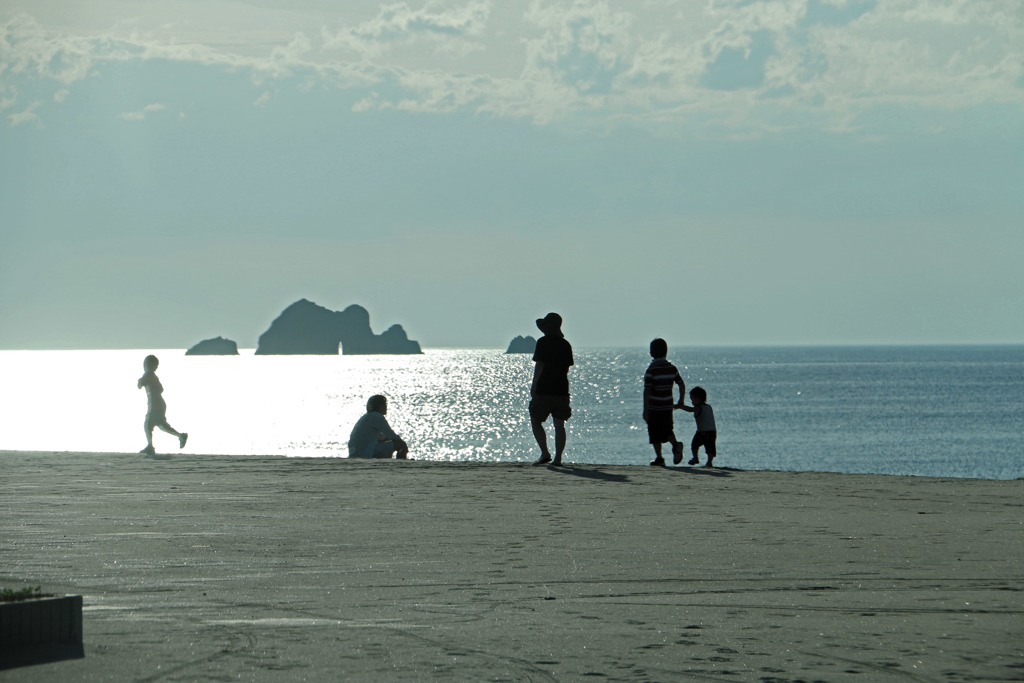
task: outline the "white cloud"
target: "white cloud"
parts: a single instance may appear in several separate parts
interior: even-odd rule
[[[64,102],[69,95],[69,91],[66,89],[61,89],[54,93],[53,98],[54,102],[59,104]]]
[[[614,72],[631,61],[634,38],[630,31],[635,16],[626,12],[612,12],[607,3],[576,0],[570,4],[553,4],[543,5],[535,0],[525,15],[526,22],[540,31],[539,35],[526,41],[526,66],[524,73],[528,80],[566,85],[582,93],[595,88],[598,79],[614,76]]]
[[[378,108],[380,98],[378,93],[374,92],[369,96],[355,103],[352,107],[352,112],[362,112],[371,111]]]
[[[796,83],[805,93],[821,95],[825,108],[832,111],[836,120],[852,117],[878,105],[911,106],[944,110],[962,108],[987,103],[1014,103],[1024,108],[1023,90],[1013,84],[1024,72],[1024,14],[1018,12],[1016,22],[1010,18],[1006,2],[976,3],[951,2],[942,6],[898,0],[888,0],[856,22],[844,27],[815,27],[808,31],[804,56],[813,55],[828,68]]]
[[[97,0],[91,14],[70,25],[56,0],[41,0],[32,8],[38,17],[14,15],[0,29],[0,90],[10,102],[16,78],[52,81],[60,87],[89,77],[109,62],[157,59],[218,67],[245,72],[263,92],[252,105],[266,105],[272,82],[299,79],[291,91],[302,94],[316,88],[364,88],[375,93],[352,106],[354,111],[394,108],[418,112],[466,111],[545,122],[582,119],[606,122],[621,120],[674,129],[682,123],[712,125],[739,135],[809,125],[824,130],[852,130],[865,112],[888,106],[946,110],[1006,102],[1024,110],[1024,19],[1019,0],[772,0],[648,0],[631,4],[599,0],[410,0],[383,4],[356,2],[327,11],[315,0],[241,5],[223,0],[185,1],[172,10],[136,0]],[[144,111],[123,113],[121,117],[136,120]]]
[[[147,114],[161,111],[166,109],[166,106],[160,103],[154,103],[145,106],[142,110],[122,113],[118,114],[118,118],[129,121],[137,121],[146,120]]]
[[[34,111],[41,103],[37,101],[32,103],[30,106],[21,112],[11,114],[7,117],[12,127],[16,127],[25,123],[33,124],[37,127],[42,127],[42,122],[40,118]]]
[[[59,35],[49,31],[28,15],[18,15],[9,21],[0,31],[0,61],[4,66],[2,76],[20,75],[31,76],[53,80],[63,84],[69,84],[84,78],[93,62],[92,54],[95,46],[89,38],[81,36]]]
[[[425,41],[431,44],[436,52],[464,55],[481,48],[475,41],[484,34],[490,12],[490,0],[471,0],[463,4],[429,1],[417,8],[410,7],[405,1],[381,5],[377,17],[349,26],[344,26],[333,31],[324,27],[322,34],[325,50],[347,50],[367,58],[376,58],[394,48]]]

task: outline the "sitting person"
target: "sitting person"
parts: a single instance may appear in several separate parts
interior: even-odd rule
[[[367,412],[356,423],[352,430],[348,444],[349,458],[386,458],[407,459],[408,446],[390,427],[385,417],[387,410],[387,401],[384,396],[374,395],[367,401]]]

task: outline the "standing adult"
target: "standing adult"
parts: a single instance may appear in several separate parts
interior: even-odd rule
[[[574,364],[571,346],[561,331],[562,317],[553,311],[535,322],[543,335],[537,342],[533,360],[536,364],[531,387],[531,398],[529,409],[533,433],[541,450],[541,456],[533,465],[544,465],[561,466],[563,453],[566,443],[565,423],[571,416],[568,370]],[[555,454],[553,459],[548,448],[547,439],[543,423],[551,416],[555,432]]]

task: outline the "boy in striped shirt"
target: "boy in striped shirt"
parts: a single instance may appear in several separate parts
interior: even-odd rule
[[[655,450],[656,458],[649,465],[654,466],[665,466],[665,461],[662,455],[662,444],[667,442],[672,444],[673,460],[677,466],[682,460],[683,444],[677,440],[674,434],[673,411],[677,406],[673,396],[673,385],[678,384],[680,391],[679,407],[684,402],[685,392],[685,385],[676,367],[667,360],[667,343],[661,337],[652,341],[650,345],[650,353],[653,359],[644,376],[643,416],[648,428],[649,440]]]

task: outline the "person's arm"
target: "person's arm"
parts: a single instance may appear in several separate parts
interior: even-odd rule
[[[643,405],[643,418],[646,423],[648,417],[648,407],[653,387],[653,377],[649,369],[644,376]]]
[[[680,399],[676,407],[679,408],[684,408],[685,398],[686,395],[685,390],[685,384],[678,372],[674,380],[679,387],[680,391]]]
[[[537,361],[535,367],[533,378],[531,385],[530,393],[531,397],[535,397],[538,383],[544,367],[544,361]]]
[[[408,445],[400,436],[391,429],[385,418],[383,421],[383,425],[386,430],[385,434],[389,437],[384,440],[390,440],[394,445],[396,452],[396,457],[399,459],[406,459],[408,452]]]
[[[401,441],[400,437],[393,431],[383,414],[377,413],[373,425],[378,434],[378,441],[396,440]]]
[[[677,404],[677,408],[681,409],[687,412],[693,413],[696,410],[695,407],[683,405],[682,401],[681,400],[679,404]]]
[[[649,367],[644,376],[643,406],[644,408],[644,420],[647,421],[649,407],[655,391],[655,375],[651,368]]]

